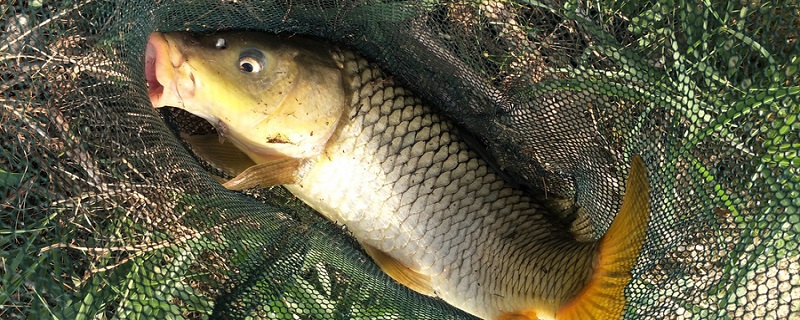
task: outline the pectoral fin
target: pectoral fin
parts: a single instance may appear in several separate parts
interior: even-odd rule
[[[598,265],[589,283],[571,302],[559,309],[555,319],[621,319],[625,308],[626,302],[624,295],[624,288],[632,278],[631,271],[640,253],[645,237],[650,214],[650,200],[649,196],[650,188],[646,169],[642,160],[639,156],[634,156],[626,186],[626,190],[621,208],[615,219],[600,244],[598,259]]]
[[[301,168],[305,160],[294,158],[277,158],[258,164],[253,161],[244,153],[228,141],[220,141],[219,136],[214,134],[212,135],[182,135],[183,139],[189,143],[193,152],[201,158],[226,173],[235,176],[233,179],[225,181],[225,179],[214,177],[225,187],[231,190],[242,190],[258,186],[265,187],[296,183],[299,179]]]
[[[434,296],[434,291],[432,287],[430,277],[413,270],[394,258],[390,256],[386,253],[366,244],[362,244],[365,250],[368,254],[384,272],[396,281],[405,286],[419,293],[430,296]]]
[[[207,162],[226,173],[232,175],[236,175],[255,165],[255,163],[244,153],[228,141],[220,141],[218,134],[196,135],[181,134],[181,138],[189,144],[193,152],[202,159]]]
[[[305,159],[289,158],[282,158],[272,160],[249,167],[232,179],[222,185],[229,190],[241,190],[256,187],[267,187],[288,184],[293,184],[299,182],[301,168],[304,163]]]
[[[539,318],[534,311],[527,311],[526,312],[512,313],[507,313],[502,315],[501,317],[497,318],[497,320],[538,320]]]

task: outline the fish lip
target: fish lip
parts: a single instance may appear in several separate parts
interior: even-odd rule
[[[185,90],[188,88],[194,88],[196,81],[192,72],[185,68],[186,55],[183,51],[183,44],[186,39],[171,37],[161,32],[155,32],[150,35],[147,43],[145,53],[145,78],[148,90],[148,95],[154,108],[158,108],[166,106],[176,106],[172,104],[183,104],[181,93],[190,93],[194,90]],[[189,85],[185,82],[179,81],[183,76],[188,77]],[[185,74],[181,77],[178,70],[183,70]]]
[[[264,138],[267,140],[256,141],[245,132],[241,132],[239,127],[232,128],[209,107],[197,99],[194,92],[204,85],[202,77],[195,77],[195,66],[188,60],[193,57],[193,45],[199,45],[199,40],[189,34],[181,32],[171,33],[153,32],[146,43],[144,72],[150,100],[154,109],[169,106],[179,108],[205,120],[216,128],[221,140],[228,140],[251,157],[269,159],[277,157],[312,157],[321,153],[324,145],[319,143],[306,144],[299,141],[293,141],[289,137],[278,135]]]
[[[160,107],[157,104],[163,94],[164,86],[159,81],[157,75],[156,64],[159,59],[164,59],[163,54],[164,50],[163,46],[166,40],[161,33],[153,33],[148,40],[145,53],[145,77],[148,90],[148,95],[154,107]]]

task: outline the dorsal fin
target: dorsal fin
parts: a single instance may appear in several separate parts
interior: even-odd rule
[[[361,243],[368,254],[384,272],[396,281],[405,286],[419,293],[430,296],[434,296],[434,291],[432,287],[430,277],[413,270],[384,252],[366,244]]]

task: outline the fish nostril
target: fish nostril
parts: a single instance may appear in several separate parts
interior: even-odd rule
[[[215,47],[216,48],[222,50],[226,49],[227,48],[227,44],[225,39],[223,38],[219,38],[216,40]]]

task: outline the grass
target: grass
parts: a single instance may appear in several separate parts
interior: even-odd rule
[[[653,247],[645,267],[673,263],[672,278],[649,281],[650,294],[677,300],[673,303],[697,314],[708,308],[711,315],[736,318],[726,307],[739,302],[741,289],[750,287],[755,276],[797,258],[797,201],[800,196],[798,122],[798,102],[797,13],[770,3],[668,0],[656,3],[600,1],[489,1],[457,4],[425,2],[420,12],[439,15],[444,42],[481,71],[491,85],[523,98],[559,91],[587,94],[600,102],[596,130],[616,151],[648,153],[661,202],[657,204],[663,229],[672,232],[684,227],[700,235],[699,240],[688,233],[652,236],[664,249]],[[30,313],[69,318],[137,318],[145,315],[163,318],[206,318],[215,311],[219,291],[242,280],[244,267],[263,265],[256,254],[275,243],[282,229],[266,230],[265,225],[280,226],[275,212],[252,216],[235,206],[247,201],[173,186],[201,182],[197,172],[162,162],[187,163],[189,158],[163,158],[177,151],[148,145],[134,151],[127,143],[139,139],[128,129],[141,127],[139,134],[156,131],[157,119],[151,114],[128,111],[122,114],[92,108],[147,102],[130,100],[132,95],[98,96],[99,92],[119,93],[136,84],[121,59],[128,58],[117,48],[133,48],[115,35],[97,43],[92,35],[73,36],[75,31],[101,27],[107,21],[82,15],[93,10],[96,1],[81,1],[51,15],[29,15],[31,22],[0,45],[0,137],[14,144],[0,147],[0,249],[0,316],[21,318]],[[411,318],[419,315],[381,300],[382,289],[370,275],[378,273],[357,260],[361,253],[328,243],[334,231],[324,235],[294,228],[292,233],[309,238],[301,258],[287,249],[274,253],[276,261],[304,262],[279,284],[269,277],[253,283],[255,288],[281,291],[257,301],[246,295],[236,303],[261,303],[254,315],[310,318],[309,309],[326,316],[346,318],[372,314]],[[692,300],[693,295],[654,291],[680,277],[704,283],[713,302]],[[295,227],[319,226],[305,214],[290,214],[294,200],[279,197],[270,205],[281,208]],[[693,241],[728,250],[704,259],[680,255],[697,251],[673,247]],[[379,9],[398,13],[391,18],[404,22],[414,11],[383,3]],[[661,150],[652,147],[646,137],[670,136],[672,143]],[[704,260],[716,274],[691,279]],[[746,165],[748,176],[734,175],[726,162]],[[21,46],[36,37],[42,46]],[[93,56],[73,48],[95,48]],[[16,12],[3,5],[3,17]],[[713,154],[710,150],[728,150],[730,154]],[[704,222],[714,227],[691,229]],[[106,124],[119,122],[125,131]]]
[[[662,195],[656,207],[662,222],[675,227],[709,222],[722,230],[740,230],[737,234],[711,232],[708,236],[684,233],[683,239],[654,234],[654,240],[669,243],[700,240],[712,243],[736,243],[719,261],[726,263],[717,275],[700,279],[720,284],[708,292],[721,303],[720,317],[736,317],[724,307],[745,287],[752,287],[752,270],[768,270],[780,262],[797,260],[798,250],[783,250],[781,258],[760,260],[782,243],[797,240],[797,232],[784,231],[775,215],[796,207],[788,199],[798,194],[798,152],[800,143],[797,139],[798,92],[796,46],[797,4],[781,8],[765,3],[663,1],[630,8],[623,2],[602,1],[590,2],[564,1],[558,7],[555,3],[530,2],[529,6],[556,13],[566,20],[574,21],[590,41],[577,65],[552,65],[544,72],[549,75],[519,93],[527,98],[559,91],[578,92],[617,104],[599,104],[602,124],[621,123],[610,130],[597,126],[612,143],[612,148],[627,153],[649,152],[655,192]],[[741,171],[724,170],[727,160],[731,165],[744,164],[756,169],[750,176],[727,176]],[[669,134],[672,140],[664,149],[652,149],[658,142],[642,140]],[[493,60],[500,62],[499,71],[511,66],[505,61],[519,57],[492,55]],[[615,20],[624,22],[624,32],[610,28]],[[687,268],[704,260],[696,258],[684,261]],[[752,303],[757,293],[748,290],[746,299]],[[682,308],[698,311],[690,300]],[[737,263],[744,258],[751,268],[743,268]],[[654,126],[661,126],[663,130],[643,131]],[[712,150],[728,150],[726,154],[717,154]],[[665,116],[669,119],[662,122],[652,120]],[[768,201],[777,196],[780,201]]]

